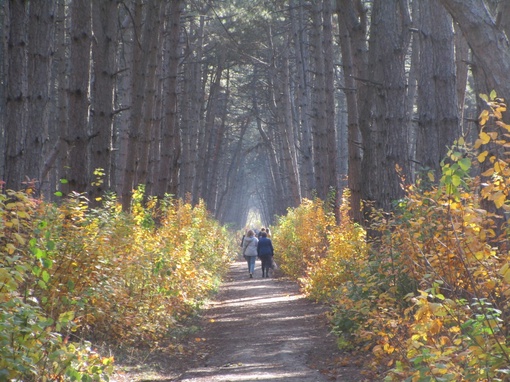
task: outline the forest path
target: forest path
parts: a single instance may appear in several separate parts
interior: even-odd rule
[[[248,278],[247,265],[243,260],[232,264],[227,280],[222,285],[219,292],[204,312],[200,331],[194,335],[197,339],[194,352],[175,364],[181,371],[177,374],[141,379],[146,382],[154,381],[209,382],[283,381],[310,382],[333,381],[359,382],[365,380],[357,366],[351,364],[340,367],[332,367],[332,360],[340,354],[336,345],[335,336],[329,334],[324,307],[305,299],[294,282],[278,277],[262,278],[259,261],[253,279]]]

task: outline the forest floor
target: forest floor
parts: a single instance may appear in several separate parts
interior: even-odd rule
[[[186,336],[178,346],[168,344],[168,351],[164,351],[165,346],[160,344],[159,350],[148,354],[139,353],[116,358],[117,371],[111,380],[117,382],[185,381],[190,382],[285,381],[308,382],[335,381],[356,382],[381,380],[373,374],[365,372],[361,369],[363,355],[354,356],[338,350],[335,337],[328,328],[325,308],[306,299],[299,292],[297,285],[289,280],[276,274],[269,278],[261,278],[261,268],[257,268],[253,279],[249,279],[244,260],[232,264],[228,277],[217,294],[197,320],[197,331]]]

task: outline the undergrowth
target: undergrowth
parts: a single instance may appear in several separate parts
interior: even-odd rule
[[[106,195],[100,208],[90,209],[84,195],[72,194],[57,205],[33,197],[31,187],[23,191],[6,190],[0,194],[0,350],[0,380],[47,381],[71,380],[90,381],[107,381],[113,370],[113,357],[100,356],[92,345],[96,340],[112,344],[154,347],[184,319],[195,312],[218,285],[227,268],[232,250],[228,232],[209,216],[203,203],[194,206],[172,197],[159,201],[145,196],[141,186],[134,194],[130,213],[124,213],[114,195]]]
[[[507,106],[493,94],[483,97],[489,108],[479,117],[482,130],[473,148],[461,139],[455,142],[442,164],[442,178],[436,181],[431,173],[411,186],[406,186],[406,197],[396,202],[392,214],[374,211],[371,220],[369,241],[365,230],[350,220],[348,210],[348,191],[345,195],[339,224],[335,224],[325,204],[321,200],[307,201],[279,219],[272,231],[282,270],[298,281],[309,297],[331,305],[331,323],[340,347],[372,354],[364,369],[383,374],[386,381],[507,381],[510,373],[510,262],[506,214],[510,210],[509,191],[510,180],[509,139],[510,127],[501,118]]]

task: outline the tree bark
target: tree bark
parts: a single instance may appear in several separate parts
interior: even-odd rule
[[[90,180],[88,148],[89,142],[89,88],[91,28],[91,6],[88,0],[76,0],[71,3],[70,30],[71,45],[70,50],[70,70],[72,74],[69,79],[69,104],[67,122],[69,140],[70,144],[68,181],[69,191],[84,193],[87,189]]]
[[[439,0],[450,13],[462,32],[479,64],[479,70],[483,72],[487,80],[486,88],[488,92],[495,89],[499,97],[510,99],[510,83],[508,80],[508,74],[510,70],[510,45],[507,36],[503,30],[499,29],[493,17],[486,6],[483,0]]]
[[[308,35],[305,29],[305,5],[302,0],[292,0],[290,4],[290,20],[292,29],[294,45],[294,51],[296,63],[296,82],[297,90],[296,94],[297,104],[297,112],[299,123],[299,132],[300,138],[299,142],[300,172],[300,184],[302,197],[312,198],[312,191],[315,187],[315,182],[313,170],[313,153],[311,136],[310,119],[311,112],[310,109],[311,101],[309,65]]]
[[[370,85],[370,91],[363,104],[362,113],[368,113],[372,115],[371,121],[360,125],[364,144],[362,167],[363,180],[362,185],[363,199],[371,202],[375,202],[375,206],[387,211],[392,210],[392,202],[403,196],[403,191],[400,186],[401,180],[396,170],[397,165],[401,167],[404,177],[408,175],[409,164],[407,131],[409,122],[406,110],[406,87],[405,62],[409,38],[409,25],[410,21],[406,2],[401,0],[374,0],[369,45],[369,60],[367,81]]]
[[[92,28],[94,32],[94,38],[92,42],[93,80],[91,85],[93,95],[91,101],[92,114],[91,119],[91,138],[89,148],[89,155],[91,159],[90,169],[93,171],[101,168],[105,174],[103,179],[104,183],[95,185],[89,184],[89,195],[92,202],[101,196],[105,190],[111,189],[113,183],[111,177],[111,156],[113,133],[113,122],[115,71],[115,63],[118,33],[117,14],[117,0],[93,0],[92,5]]]
[[[312,95],[312,129],[314,168],[315,180],[317,196],[323,200],[327,199],[329,191],[327,161],[328,145],[326,107],[325,76],[324,53],[322,45],[323,35],[322,27],[323,25],[321,2],[317,2],[312,9],[312,26],[310,42],[311,42],[311,52],[313,64]]]
[[[363,220],[361,210],[361,150],[362,140],[360,130],[360,114],[359,105],[362,89],[364,85],[356,80],[363,77],[366,70],[366,55],[367,49],[365,41],[366,37],[366,11],[359,2],[357,8],[350,0],[337,0],[337,4],[339,23],[340,48],[341,48],[344,79],[344,92],[346,96],[347,107],[348,143],[348,187],[351,193],[350,206],[350,213],[353,220],[361,224]]]
[[[336,216],[339,217],[339,208],[340,196],[338,192],[339,187],[337,165],[338,158],[337,157],[337,137],[335,111],[336,107],[335,102],[335,75],[333,51],[332,0],[323,0],[323,37],[324,63],[324,79],[325,83],[324,90],[325,106],[326,110],[325,128],[326,150],[326,161],[327,165],[325,175],[327,180],[328,198],[334,198],[330,202]]]
[[[147,7],[146,14],[143,24],[142,41],[142,48],[141,52],[144,56],[142,59],[141,71],[137,75],[140,79],[140,84],[137,88],[142,96],[141,115],[139,130],[139,137],[136,151],[138,160],[136,167],[135,181],[134,185],[145,185],[148,193],[152,190],[151,180],[149,177],[149,156],[150,148],[154,139],[154,131],[156,128],[158,117],[155,116],[155,112],[157,93],[158,48],[162,37],[161,22],[161,10],[162,4],[159,2],[150,2],[145,6]]]
[[[10,189],[19,189],[24,180],[23,167],[23,159],[26,154],[24,144],[27,132],[27,69],[27,40],[26,29],[28,14],[28,3],[20,1],[9,2],[8,16],[9,24],[7,48],[6,80],[5,135],[5,188]]]
[[[165,51],[166,57],[164,61],[169,63],[163,68],[165,80],[163,84],[164,92],[163,104],[164,116],[162,123],[162,130],[161,159],[159,163],[158,179],[156,195],[163,197],[166,192],[177,196],[178,188],[178,162],[180,158],[181,149],[180,144],[180,133],[177,118],[177,80],[180,55],[179,41],[180,39],[181,14],[184,3],[183,0],[176,0],[169,3],[168,18],[168,36],[165,40],[166,47]]]
[[[124,170],[121,197],[122,205],[124,210],[128,210],[130,206],[132,190],[138,186],[137,172],[141,158],[140,153],[142,129],[145,81],[145,76],[147,69],[149,56],[147,51],[149,46],[150,34],[146,31],[152,27],[145,24],[145,29],[142,24],[144,17],[144,6],[141,0],[136,0],[134,6],[132,21],[134,30],[134,42],[132,54],[132,66],[130,82],[130,92],[132,96],[130,108],[130,118],[127,136],[126,159]]]
[[[454,37],[451,18],[437,0],[432,0],[420,3],[420,61],[420,73],[418,95],[418,113],[419,117],[416,161],[419,163],[421,170],[427,171],[432,170],[436,179],[440,179],[441,171],[440,163],[444,158],[449,147],[460,134],[456,81],[454,46]]]
[[[35,2],[30,5],[30,9],[28,37],[28,90],[30,102],[28,104],[28,132],[24,146],[26,153],[23,172],[28,178],[38,180],[38,190],[42,184],[41,173],[43,164],[41,159],[49,142],[49,125],[51,101],[50,97],[51,85],[51,72],[54,47],[53,40],[54,36],[55,4],[51,2]]]

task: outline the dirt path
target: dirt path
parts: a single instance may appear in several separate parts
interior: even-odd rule
[[[245,261],[232,264],[228,280],[224,283],[215,299],[206,310],[201,329],[196,335],[197,343],[192,354],[177,362],[180,371],[164,377],[141,379],[146,381],[218,382],[257,381],[294,381],[305,382],[336,381],[357,382],[366,380],[355,365],[331,368],[331,362],[338,353],[334,336],[329,335],[322,307],[303,298],[295,284],[282,278],[262,278],[260,268],[257,269],[253,279],[248,278]]]

